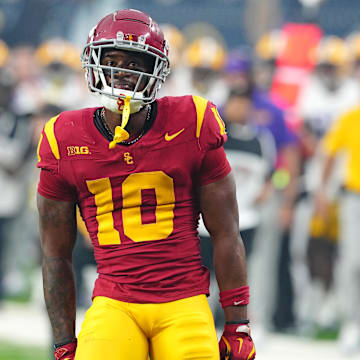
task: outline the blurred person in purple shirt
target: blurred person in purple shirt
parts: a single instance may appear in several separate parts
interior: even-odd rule
[[[261,221],[255,236],[254,253],[251,265],[252,269],[254,289],[254,309],[256,309],[256,319],[253,319],[259,328],[253,331],[254,336],[258,335],[258,341],[261,343],[260,332],[272,329],[286,330],[294,325],[293,304],[293,293],[290,269],[289,236],[293,218],[293,212],[298,192],[298,178],[300,170],[299,144],[297,136],[286,121],[286,113],[270,96],[266,91],[256,86],[255,82],[253,62],[249,55],[249,49],[241,49],[230,52],[224,70],[224,79],[228,86],[229,92],[240,88],[250,86],[252,90],[252,102],[253,112],[251,117],[259,130],[270,131],[274,139],[277,152],[275,171],[272,177],[272,195],[261,207]],[[266,303],[262,299],[267,299]]]

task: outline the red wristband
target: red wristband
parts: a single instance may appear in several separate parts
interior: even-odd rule
[[[63,360],[61,359],[68,360],[72,360],[75,358],[75,354],[77,346],[77,339],[74,339],[72,342],[64,344],[59,344],[56,346],[55,344],[54,354],[55,360]]]
[[[242,286],[238,288],[222,291],[221,291],[219,295],[220,297],[219,301],[220,301],[222,308],[224,308],[228,306],[238,306],[245,305],[249,304],[249,287],[247,284],[246,286]]]

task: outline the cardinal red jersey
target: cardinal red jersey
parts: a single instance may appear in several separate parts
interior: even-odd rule
[[[39,194],[50,199],[77,202],[93,244],[99,275],[95,285],[93,296],[106,296],[127,302],[146,303],[166,302],[200,294],[207,294],[209,285],[208,270],[202,266],[197,229],[199,214],[197,191],[200,186],[217,180],[229,173],[230,167],[223,153],[222,145],[226,139],[225,128],[214,105],[200,97],[185,96],[181,97],[167,97],[157,100],[157,114],[153,125],[140,140],[129,146],[120,144],[110,150],[108,141],[95,126],[93,118],[96,108],[65,112],[51,119],[45,126],[38,147],[39,167],[43,169],[38,188]]]

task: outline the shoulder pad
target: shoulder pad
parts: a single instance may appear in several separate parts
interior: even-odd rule
[[[63,159],[67,151],[68,143],[85,136],[84,131],[83,123],[90,115],[92,118],[93,108],[89,108],[87,109],[83,109],[72,111],[65,111],[52,118],[46,123],[42,132],[38,146],[37,154],[38,156],[38,167],[42,168],[46,168],[49,166],[54,167],[54,163],[58,168],[58,162]]]
[[[207,100],[199,96],[192,96],[196,111],[196,137],[198,138],[201,149],[208,150],[215,149],[223,145],[227,138],[226,132],[225,125],[218,112],[217,108],[214,104]]]
[[[60,154],[57,139],[56,139],[54,127],[55,127],[55,123],[60,115],[60,114],[50,119],[47,123],[46,123],[42,132],[40,138],[37,148],[37,154],[38,160],[37,167],[46,169],[51,170],[57,170],[58,166],[58,160],[60,160]]]

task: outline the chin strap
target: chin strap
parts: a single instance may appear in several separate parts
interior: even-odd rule
[[[125,129],[126,126],[128,122],[130,114],[130,101],[131,97],[130,96],[126,96],[124,100],[124,105],[122,115],[122,121],[121,126],[116,126],[115,129],[115,133],[113,139],[109,144],[109,149],[111,149],[115,148],[116,144],[128,139],[130,135],[129,134]]]

